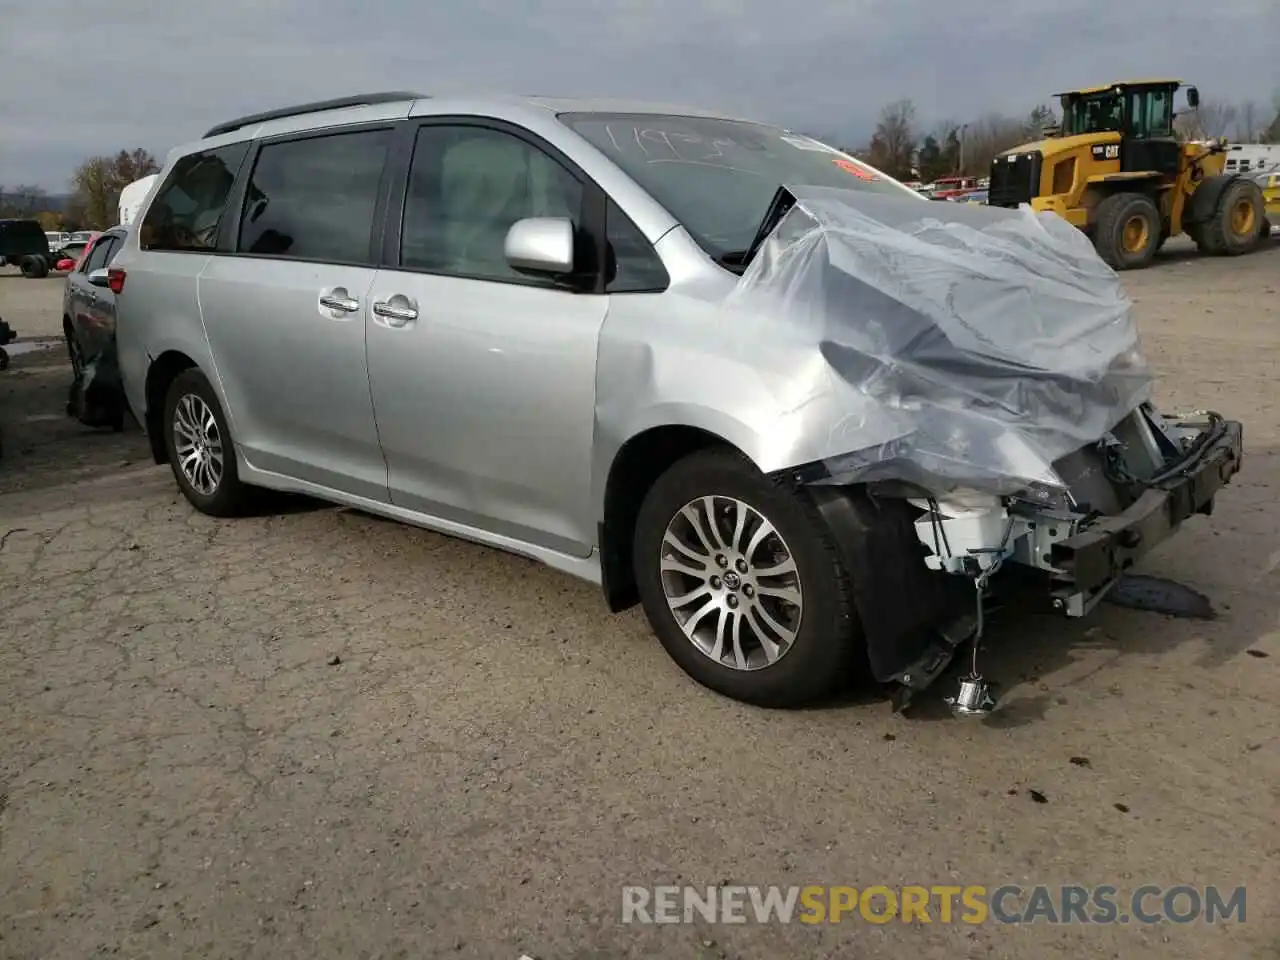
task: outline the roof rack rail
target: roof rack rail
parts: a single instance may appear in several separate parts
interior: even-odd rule
[[[408,100],[426,99],[424,94],[408,91],[386,91],[345,97],[302,104],[243,116],[214,126],[204,134],[204,138],[215,137],[248,126],[289,117],[337,109],[364,106]]]

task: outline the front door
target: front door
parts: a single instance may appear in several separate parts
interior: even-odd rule
[[[386,502],[386,469],[378,443],[365,356],[365,322],[376,270],[374,221],[381,181],[393,130],[386,127],[335,132],[267,142],[259,150],[248,182],[235,252],[210,258],[198,281],[201,311],[214,362],[238,444],[252,466],[335,490]]]
[[[597,341],[609,297],[557,288],[551,281],[518,274],[503,255],[506,231],[517,220],[528,217],[568,217],[580,226],[586,183],[530,136],[512,130],[453,121],[424,124],[417,129],[394,268],[379,272],[369,298],[372,312],[367,327],[368,364],[379,435],[387,465],[391,500],[396,505],[573,555],[586,556],[594,539],[595,516],[590,501]]]

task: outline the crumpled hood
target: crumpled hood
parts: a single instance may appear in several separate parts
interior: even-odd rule
[[[803,410],[804,429],[825,434],[810,438],[830,473],[830,483],[899,478],[942,489],[962,484],[1000,490],[1018,489],[1031,481],[1061,485],[1053,466],[1058,459],[1102,437],[1151,393],[1151,382],[1120,278],[1099,259],[1085,235],[1055,215],[975,206],[930,203],[838,189],[793,187],[797,203],[766,242],[725,305],[725,311],[751,318],[760,363],[779,392],[793,400],[780,414],[778,428],[794,432],[793,416]],[[799,344],[807,345],[811,360],[805,362]]]

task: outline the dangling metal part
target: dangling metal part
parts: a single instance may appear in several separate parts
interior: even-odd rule
[[[992,712],[997,705],[988,682],[978,671],[978,655],[985,626],[984,611],[988,581],[998,570],[1003,560],[1003,555],[998,555],[995,563],[975,577],[976,609],[976,624],[972,639],[971,668],[969,674],[960,679],[957,695],[943,699],[951,707],[954,714],[961,717],[984,717]]]

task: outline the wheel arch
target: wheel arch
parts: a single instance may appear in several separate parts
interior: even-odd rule
[[[1163,219],[1166,213],[1161,200],[1163,182],[1157,174],[1134,176],[1120,174],[1091,176],[1087,181],[1081,203],[1088,211],[1088,223],[1091,228],[1097,225],[1098,209],[1103,202],[1119,194],[1135,193],[1146,196],[1154,202]]]
[[[1198,226],[1207,223],[1213,216],[1224,192],[1234,182],[1248,179],[1238,174],[1224,174],[1207,176],[1200,180],[1189,198],[1183,220],[1189,226]]]
[[[190,357],[179,350],[167,350],[159,355],[148,367],[145,388],[145,426],[153,459],[156,464],[164,464],[168,458],[163,420],[165,398],[173,381],[183,372],[199,365]]]
[[[639,597],[632,561],[635,526],[642,502],[658,478],[677,461],[697,451],[719,447],[744,453],[738,445],[710,430],[685,424],[665,424],[648,428],[634,435],[621,445],[609,466],[604,486],[602,516],[599,523],[598,538],[602,586],[609,609],[616,613],[638,603]]]

